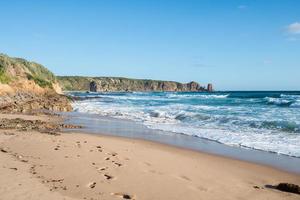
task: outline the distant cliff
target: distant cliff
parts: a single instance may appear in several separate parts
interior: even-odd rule
[[[152,80],[144,79],[134,79],[115,77],[93,77],[71,76],[58,76],[57,79],[59,83],[63,90],[74,91],[208,91],[198,83],[193,81],[185,84],[177,82],[171,81]]]

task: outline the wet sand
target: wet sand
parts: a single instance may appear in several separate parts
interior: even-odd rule
[[[33,130],[22,131],[12,130],[0,130],[0,199],[8,200],[15,199],[118,199],[200,199],[300,199],[300,195],[283,192],[267,187],[267,185],[275,185],[281,182],[288,182],[300,185],[300,176],[261,165],[179,148],[141,140],[107,136],[103,136],[72,132],[55,135],[41,133]],[[33,120],[36,116],[26,116],[22,115],[17,117]],[[39,120],[52,120],[49,116],[44,118],[39,115]],[[13,118],[13,115],[0,117]]]

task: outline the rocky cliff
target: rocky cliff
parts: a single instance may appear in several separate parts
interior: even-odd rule
[[[57,79],[63,90],[74,91],[208,91],[197,82],[184,83],[186,84],[177,82],[171,81],[149,80],[143,79],[132,79],[116,77],[91,77],[69,76],[58,76]]]
[[[59,92],[61,91],[56,80],[55,75],[43,66],[37,63],[28,61],[24,59],[20,58],[13,58],[3,54],[0,54],[0,84],[10,86],[12,90],[18,91],[20,90],[24,91],[28,91],[37,93],[52,92]]]
[[[72,109],[67,98],[59,93],[61,93],[61,89],[56,79],[55,75],[42,65],[19,58],[13,58],[3,54],[0,54],[0,112],[24,112],[30,110],[43,110],[41,109],[57,111],[68,111]]]

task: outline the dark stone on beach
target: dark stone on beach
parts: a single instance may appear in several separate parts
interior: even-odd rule
[[[124,194],[123,197],[123,199],[131,199],[131,196],[126,194]]]
[[[277,185],[276,188],[277,189],[281,191],[283,191],[293,193],[300,194],[300,186],[296,185],[297,184],[285,183],[281,183]]]

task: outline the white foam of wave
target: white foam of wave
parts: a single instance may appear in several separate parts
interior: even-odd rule
[[[262,108],[261,113],[264,113],[260,116],[255,117],[249,115],[248,110],[241,107],[235,107],[235,112],[239,112],[241,115],[235,118],[235,115],[217,115],[219,114],[209,115],[209,114],[218,110],[227,109],[227,107],[223,106],[215,107],[217,106],[197,105],[190,106],[192,105],[175,104],[163,106],[157,106],[133,105],[129,104],[127,105],[116,103],[109,103],[98,101],[80,101],[73,103],[74,109],[79,112],[96,114],[124,119],[128,119],[143,123],[145,125],[149,128],[196,136],[213,140],[229,145],[240,146],[268,151],[277,152],[277,153],[300,157],[300,147],[299,143],[300,139],[300,134],[290,134],[282,132],[267,130],[262,131],[247,127],[242,124],[235,124],[244,122],[255,121],[257,117],[262,119],[275,118],[279,119],[284,118],[298,121],[297,120],[300,115],[296,115],[290,111],[291,113],[277,109],[272,109],[271,112]],[[209,117],[203,116],[199,116],[198,122],[195,118],[193,110],[201,110],[205,113],[207,112]],[[189,118],[189,117],[198,123],[182,123],[182,117]],[[228,108],[229,110],[234,108]]]
[[[225,95],[218,94],[220,95],[206,94],[199,93],[197,94],[187,94],[177,93],[173,94],[175,93],[171,93],[166,95],[168,96],[166,97],[171,98],[197,98],[202,99],[200,98],[205,99],[219,99],[226,98],[230,95],[228,94],[223,94]]]
[[[250,148],[272,152],[292,156],[300,157],[300,147],[299,143],[300,139],[300,136],[295,134],[288,137],[283,133],[273,133],[271,134],[267,132],[254,132],[246,131],[236,132],[214,128],[197,127],[189,126],[191,127],[182,126],[179,124],[171,124],[173,125],[165,124],[149,123],[145,123],[146,126],[150,128],[164,131],[168,131],[176,133],[180,133],[184,134],[212,140],[217,141],[224,144],[232,146],[236,146]]]
[[[291,98],[300,99],[300,95],[296,95],[286,94],[281,94],[280,97],[283,98]]]
[[[291,104],[295,101],[291,100],[279,98],[267,97],[265,98],[267,101],[267,102],[272,104],[279,105],[286,105]]]

